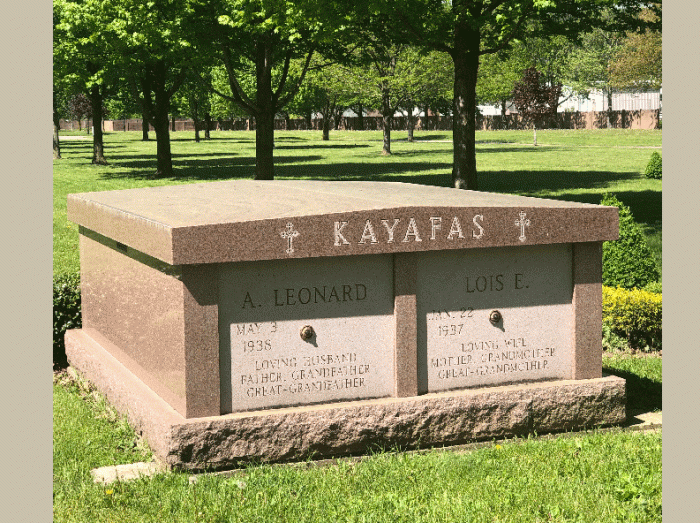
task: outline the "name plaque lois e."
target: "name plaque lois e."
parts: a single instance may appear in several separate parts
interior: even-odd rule
[[[393,389],[393,356],[394,336],[392,260],[390,255],[352,257],[340,264],[331,259],[292,260],[281,267],[273,262],[263,262],[222,265],[219,273],[220,295],[220,316],[222,411],[229,412],[333,401],[390,396]]]
[[[418,263],[418,340],[423,342],[426,358],[418,368],[425,391],[433,392],[460,388],[550,379],[570,379],[572,371],[572,276],[571,247],[567,245],[544,245],[538,246],[494,248],[461,252],[422,253]]]

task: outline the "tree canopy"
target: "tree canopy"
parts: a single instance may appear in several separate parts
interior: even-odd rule
[[[478,189],[475,142],[477,100],[501,104],[525,67],[536,66],[550,86],[565,82],[581,93],[601,85],[646,87],[660,85],[660,3],[645,4],[632,0],[356,0],[155,0],[146,3],[135,0],[54,0],[54,91],[59,101],[67,99],[65,93],[85,92],[94,107],[102,104],[111,84],[122,99],[127,92],[140,107],[146,131],[151,120],[158,140],[158,176],[173,175],[168,130],[168,115],[183,110],[195,119],[246,114],[256,119],[256,179],[274,178],[274,117],[294,111],[332,113],[349,106],[360,112],[369,106],[385,115],[384,131],[390,132],[393,113],[400,108],[410,119],[417,107],[434,109],[450,96],[453,128],[453,187]],[[100,132],[95,132],[94,162],[104,161]],[[111,106],[126,108],[129,104],[119,102]],[[92,111],[101,119],[102,109]],[[188,87],[177,97],[181,85]]]
[[[484,0],[480,1],[458,0],[367,0],[356,4],[357,13],[368,13],[362,16],[387,17],[396,25],[395,37],[429,49],[445,52],[451,56],[454,70],[453,131],[453,185],[458,188],[478,189],[475,148],[476,88],[480,57],[507,49],[514,41],[529,31],[530,36],[549,35],[563,35],[574,39],[586,29],[598,26],[612,28],[635,27],[639,25],[638,14],[642,7],[636,0],[601,0],[593,3],[588,0]],[[609,21],[601,19],[600,12],[604,6],[614,6],[614,14]]]
[[[644,28],[643,32],[628,32],[620,44],[609,65],[610,81],[611,85],[618,89],[628,89],[636,91],[641,91],[661,88],[662,82],[662,32],[657,28],[659,20],[659,15],[655,10],[647,9],[640,14],[640,18],[654,26]]]

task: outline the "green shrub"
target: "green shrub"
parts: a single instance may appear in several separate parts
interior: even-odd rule
[[[647,165],[644,173],[647,178],[656,179],[662,179],[662,157],[658,152],[654,151]]]
[[[615,241],[609,241],[603,242],[603,284],[612,287],[622,287],[627,289],[642,288],[651,283],[659,281],[660,274],[656,265],[654,254],[648,245],[644,234],[641,228],[634,220],[629,208],[612,195],[605,195],[601,202],[602,205],[615,206],[619,208],[619,239]]]
[[[615,352],[627,352],[630,348],[629,344],[626,339],[618,335],[607,323],[603,323],[602,334],[602,343],[604,351]]]
[[[64,336],[65,332],[69,329],[80,328],[82,324],[81,319],[81,300],[79,284],[79,276],[74,274],[55,276],[53,283],[53,357],[54,367],[61,367],[67,364],[65,351]]]
[[[639,289],[630,290],[603,286],[603,327],[604,343],[607,349],[620,349],[620,341],[624,340],[632,350],[660,350],[662,346],[662,295]]]
[[[661,294],[662,292],[662,283],[660,282],[650,282],[642,289],[648,292],[653,293]]]

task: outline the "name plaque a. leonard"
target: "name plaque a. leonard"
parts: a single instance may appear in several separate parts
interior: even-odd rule
[[[283,406],[390,396],[393,392],[394,336],[392,260],[390,254],[368,258],[364,256],[351,257],[341,263],[331,258],[289,260],[281,271],[277,263],[268,261],[224,264],[219,271],[220,290],[219,321],[221,352],[222,413]],[[310,329],[307,336],[301,331]]]
[[[618,238],[617,208],[594,205],[388,182],[261,181],[241,180],[69,195],[68,218],[80,226],[82,327],[65,333],[68,362],[96,385],[145,437],[156,455],[172,468],[196,470],[226,468],[253,461],[286,461],[354,454],[379,447],[448,445],[502,436],[617,423],[625,420],[624,379],[602,375],[602,242]]]

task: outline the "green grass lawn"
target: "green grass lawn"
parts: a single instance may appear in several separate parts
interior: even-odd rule
[[[652,151],[661,147],[661,130],[539,130],[537,147],[532,146],[532,131],[485,131],[477,133],[477,163],[480,190],[594,203],[599,203],[604,192],[611,192],[631,208],[636,220],[643,225],[661,266],[661,180],[648,180],[642,175]],[[69,193],[96,191],[253,177],[255,164],[255,133],[243,131],[212,132],[212,140],[196,143],[192,132],[172,132],[172,149],[176,178],[157,180],[149,178],[155,170],[156,141],[141,142],[141,132],[114,132],[105,134],[105,154],[110,166],[94,166],[90,164],[92,146],[90,136],[77,132],[67,133],[87,140],[65,140],[61,143],[63,159],[54,161],[54,273],[78,272],[77,226],[66,221],[66,198]],[[417,131],[413,143],[406,141],[406,132],[392,131],[392,156],[381,156],[382,136],[380,131],[332,131],[330,141],[323,142],[319,131],[277,131],[276,135],[275,170],[276,178],[309,178],[313,179],[395,181],[444,186],[451,185],[452,153],[451,132]]]
[[[90,468],[147,460],[151,457],[125,422],[97,395],[63,377],[54,384],[54,522],[328,522],[560,522],[661,522],[661,432],[591,431],[560,436],[550,439],[524,438],[491,443],[482,448],[455,452],[436,449],[425,453],[377,453],[357,462],[346,459],[325,467],[253,466],[231,477],[204,475],[191,485],[188,474],[168,472],[149,478],[106,485],[93,484]],[[633,385],[631,402],[644,410],[653,410],[658,401],[660,407],[661,359],[618,356],[604,359],[605,370],[624,376]]]

